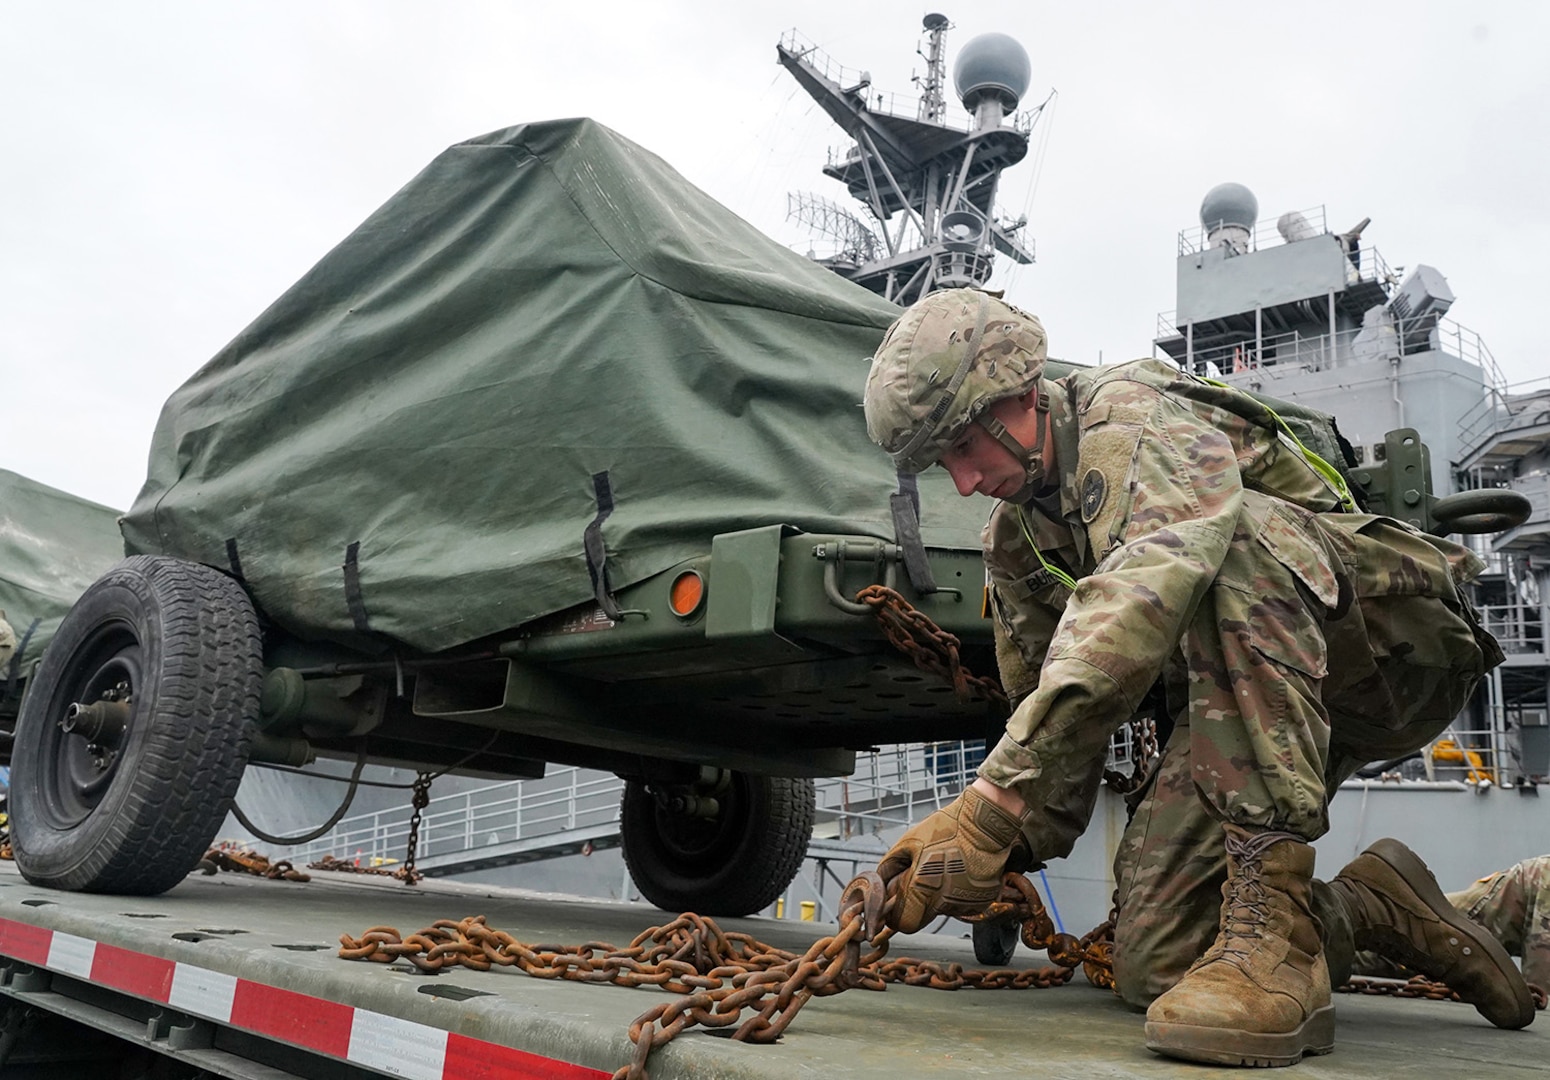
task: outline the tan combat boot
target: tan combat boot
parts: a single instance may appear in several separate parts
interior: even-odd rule
[[[1504,1028],[1522,1028],[1534,1020],[1535,1005],[1525,980],[1501,944],[1485,930],[1452,907],[1421,859],[1396,839],[1382,839],[1368,848],[1328,883],[1330,892],[1342,901],[1349,913],[1356,949],[1372,951],[1430,979],[1445,983],[1494,1025]]]
[[[1167,1056],[1225,1065],[1280,1066],[1295,1064],[1304,1054],[1324,1054],[1334,1049],[1334,1017],[1328,973],[1321,946],[1321,930],[1311,910],[1312,847],[1290,832],[1257,832],[1226,825],[1227,872],[1217,940],[1174,987],[1156,999],[1147,1011],[1146,1038],[1148,1048]]]

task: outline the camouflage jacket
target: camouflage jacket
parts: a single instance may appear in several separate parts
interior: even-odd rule
[[[1038,763],[1023,746],[1037,729],[1050,736],[1082,723],[1103,723],[1112,729],[1129,718],[1166,663],[1221,565],[1241,518],[1268,554],[1290,568],[1316,598],[1333,608],[1339,588],[1327,553],[1309,522],[1314,513],[1339,508],[1339,497],[1252,397],[1193,378],[1164,362],[1145,360],[1073,373],[1049,384],[1059,505],[998,503],[983,534],[1003,680],[1016,707],[1002,740],[986,759],[980,774],[1003,787],[1037,775]],[[1074,591],[1058,579],[1057,570],[1076,581]]]

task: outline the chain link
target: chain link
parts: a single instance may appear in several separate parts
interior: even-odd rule
[[[405,868],[401,866],[391,870],[383,867],[362,866],[348,860],[338,858],[330,854],[308,864],[308,869],[357,874],[391,877],[403,880],[407,877]]]
[[[222,844],[208,850],[200,859],[196,869],[207,875],[213,875],[221,871],[246,873],[271,879],[304,882],[310,881],[310,875],[296,869],[290,861],[282,859],[271,862],[268,857],[250,849]]]
[[[967,704],[977,698],[988,701],[1004,710],[1008,707],[1008,700],[998,680],[992,676],[974,676],[962,664],[960,658],[960,638],[939,627],[926,615],[911,606],[897,591],[882,585],[873,584],[856,593],[856,600],[872,608],[880,627],[890,643],[924,671],[939,676],[952,685],[959,700]]]
[[[987,970],[965,969],[962,965],[901,957],[885,959],[893,932],[883,925],[883,915],[893,900],[875,871],[855,878],[842,893],[838,933],[815,942],[801,955],[762,943],[748,935],[723,931],[713,920],[691,913],[640,934],[625,949],[597,941],[571,947],[524,944],[475,916],[458,921],[442,920],[407,938],[391,927],[373,927],[357,938],[341,936],[341,958],[391,963],[400,958],[429,973],[459,965],[483,971],[494,965],[513,966],[534,977],[634,986],[653,985],[682,996],[651,1008],[630,1024],[629,1036],[636,1048],[632,1062],[617,1071],[614,1080],[645,1080],[648,1053],[691,1026],[722,1027],[736,1026],[734,1040],[769,1043],[779,1037],[808,1000],[855,988],[882,991],[890,982],[944,989],[1050,988],[1068,983],[1079,964],[1099,986],[1112,987],[1111,946],[1097,939],[1103,928],[1081,939],[1056,932],[1033,884],[1020,874],[1006,876],[1001,899],[974,920],[1014,919],[1022,923],[1021,939],[1030,947],[1047,949],[1057,967]]]
[[[897,591],[884,585],[873,584],[856,593],[856,601],[871,607],[886,638],[919,668],[952,684],[959,700],[968,703],[977,698],[988,701],[1004,710],[1009,709],[1009,701],[998,679],[992,676],[975,676],[962,664],[960,656],[961,641],[957,636],[939,627],[927,615],[915,608]],[[1131,721],[1132,771],[1128,776],[1115,770],[1104,770],[1104,782],[1122,796],[1143,786],[1151,765],[1160,757],[1155,720],[1149,716],[1138,716]]]
[[[1340,987],[1335,988],[1337,992],[1367,995],[1418,999],[1462,1001],[1460,996],[1443,983],[1434,981],[1418,975],[1407,979],[1353,976]]]
[[[1116,794],[1125,795],[1140,789],[1149,777],[1151,767],[1160,757],[1155,718],[1143,715],[1134,717],[1129,723],[1131,751],[1131,772],[1127,775],[1113,769],[1104,769],[1103,780]]]
[[[1463,998],[1443,982],[1432,980],[1420,975],[1415,975],[1407,979],[1360,976],[1351,976],[1344,984],[1335,988],[1336,992],[1403,998],[1463,1002]],[[1528,987],[1537,1011],[1544,1011],[1547,1006],[1547,992],[1537,984],[1529,983]]]
[[[413,785],[412,802],[412,813],[409,823],[406,856],[402,870],[402,879],[406,885],[414,886],[424,876],[416,870],[416,859],[422,813],[429,803],[430,797],[429,793],[434,774],[426,772],[419,772]]]

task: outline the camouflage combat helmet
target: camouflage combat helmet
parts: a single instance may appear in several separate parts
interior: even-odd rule
[[[1046,336],[1038,319],[981,290],[962,288],[933,293],[911,305],[891,326],[872,361],[863,401],[869,437],[888,453],[900,473],[919,473],[936,464],[972,421],[978,421],[1035,474],[1040,446],[1022,447],[986,409],[995,402],[1037,388],[1046,362]],[[1041,395],[1040,406],[1047,409],[1046,399]]]

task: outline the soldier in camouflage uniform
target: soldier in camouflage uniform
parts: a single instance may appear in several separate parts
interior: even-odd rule
[[[1286,1064],[1333,1047],[1331,980],[1344,981],[1356,945],[1406,957],[1449,983],[1499,1026],[1521,1027],[1533,1018],[1532,999],[1504,949],[1450,907],[1422,862],[1398,841],[1380,841],[1328,883],[1312,881],[1312,840],[1328,829],[1327,798],[1357,766],[1423,746],[1452,720],[1482,673],[1501,658],[1458,589],[1480,566],[1467,550],[1387,518],[1357,513],[1337,472],[1302,449],[1270,410],[1246,394],[1185,375],[1172,365],[1146,360],[1044,380],[1045,338],[1038,320],[981,291],[938,292],[913,306],[889,329],[869,371],[865,402],[869,434],[905,473],[943,464],[961,493],[997,497],[984,537],[1001,676],[1015,709],[976,781],[957,801],[913,827],[879,864],[897,897],[889,921],[909,932],[939,914],[976,913],[997,896],[1002,871],[1068,854],[1092,813],[1109,738],[1159,682],[1174,726],[1160,762],[1138,803],[1119,850],[1115,974],[1122,996],[1148,1008],[1147,1045],[1166,1055],[1226,1064]]]

